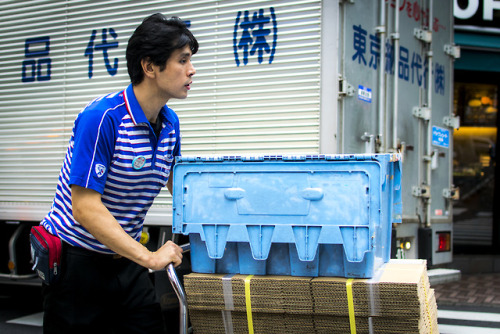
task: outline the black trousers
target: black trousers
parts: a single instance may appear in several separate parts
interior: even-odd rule
[[[69,333],[73,334],[82,333],[90,334],[109,333],[165,333],[160,304],[157,299],[154,287],[146,269],[125,258],[117,258],[110,255],[104,255],[64,244],[63,251],[62,274],[60,281],[50,286],[44,285],[42,292],[43,296],[44,320],[43,328],[44,334],[55,333]]]

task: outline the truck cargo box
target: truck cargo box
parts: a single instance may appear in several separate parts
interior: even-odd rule
[[[310,276],[335,276],[369,278],[377,267],[389,260],[392,223],[401,223],[401,171],[399,154],[374,154],[370,155],[288,155],[234,156],[190,156],[178,158],[174,169],[173,222],[173,232],[190,236],[192,271],[204,273],[236,273],[240,274]]]

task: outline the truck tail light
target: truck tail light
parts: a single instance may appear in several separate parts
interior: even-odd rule
[[[451,232],[437,232],[438,238],[438,247],[437,252],[446,252],[451,251]]]

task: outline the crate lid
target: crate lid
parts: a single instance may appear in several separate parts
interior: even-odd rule
[[[352,161],[375,160],[383,160],[392,162],[401,160],[401,154],[397,153],[392,153],[388,154],[255,154],[233,155],[224,155],[220,154],[206,155],[185,155],[176,157],[176,162],[180,163],[203,162],[255,162],[278,161]]]

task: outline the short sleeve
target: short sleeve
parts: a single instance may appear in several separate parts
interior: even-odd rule
[[[75,123],[73,131],[74,143],[69,184],[91,189],[103,193],[109,168],[113,155],[116,137],[114,122],[109,114],[94,109],[86,110],[79,114]]]

